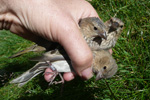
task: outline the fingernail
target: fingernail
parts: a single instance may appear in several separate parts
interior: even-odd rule
[[[93,78],[92,68],[90,68],[92,67],[88,68],[84,70],[81,72],[82,76],[83,79],[87,80],[91,78],[92,76]]]
[[[68,75],[69,78],[70,79],[65,81],[70,81],[74,79],[75,78],[73,74],[72,73]]]
[[[113,53],[112,49],[109,49],[109,53],[112,54]]]

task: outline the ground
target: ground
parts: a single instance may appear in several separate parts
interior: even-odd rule
[[[107,20],[114,16],[119,18],[125,23],[125,27],[120,38],[119,39],[116,45],[113,49],[113,56],[116,60],[119,68],[117,74],[112,78],[106,80],[108,84],[103,79],[95,82],[94,78],[87,81],[83,81],[78,77],[72,81],[64,84],[63,91],[61,84],[55,85],[48,87],[48,83],[45,82],[42,75],[40,75],[21,88],[19,88],[15,85],[9,84],[9,81],[16,77],[27,70],[33,66],[37,62],[32,62],[27,59],[36,55],[36,53],[32,53],[26,54],[18,58],[10,59],[8,57],[17,52],[24,49],[24,48],[29,47],[32,43],[17,36],[8,31],[4,30],[0,30],[0,100],[40,100],[44,99],[45,100],[49,99],[54,100],[52,99],[59,100],[59,99],[66,100],[93,100],[102,99],[106,100],[115,99],[139,99],[141,100],[150,99],[150,39],[150,1],[148,0],[93,0],[89,2],[94,6],[102,20],[106,21]]]

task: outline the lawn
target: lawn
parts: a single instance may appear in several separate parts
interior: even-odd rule
[[[119,18],[125,23],[125,27],[120,38],[119,39],[116,45],[113,49],[113,56],[116,60],[119,68],[117,74],[113,77],[111,79],[95,81],[94,78],[87,81],[83,81],[78,77],[72,81],[64,83],[63,90],[61,84],[49,86],[47,82],[43,78],[42,74],[38,76],[21,88],[19,88],[13,84],[9,84],[9,81],[16,77],[27,70],[33,66],[37,62],[32,62],[27,59],[37,55],[37,53],[29,53],[17,58],[9,59],[8,57],[17,52],[26,48],[33,44],[33,43],[15,35],[8,31],[4,30],[0,30],[0,100],[60,100],[58,99],[67,100],[95,100],[100,99],[107,100],[114,99],[118,100],[123,99],[136,100],[134,99],[143,100],[150,100],[150,1],[148,0],[94,0],[90,2],[97,11],[100,17],[105,21],[109,19],[114,16]]]

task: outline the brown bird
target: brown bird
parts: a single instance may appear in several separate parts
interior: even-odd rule
[[[103,21],[96,17],[90,17],[82,19],[79,22],[80,30],[83,36],[89,45],[90,41],[92,41],[93,38],[98,37],[106,39],[106,27],[103,22]],[[8,58],[13,58],[21,55],[25,53],[31,52],[34,51],[32,52],[48,51],[55,49],[60,46],[59,44],[49,41],[46,40],[42,38],[40,39],[39,39],[38,43],[26,49],[15,54]]]
[[[106,32],[106,35],[107,39],[103,39],[99,37],[92,37],[88,40],[86,40],[88,44],[92,50],[106,50],[110,49],[115,46],[116,43],[123,30],[124,24],[119,18],[112,17],[111,19],[105,22],[106,30],[105,28]]]
[[[29,81],[36,76],[41,73],[47,68],[51,68],[53,71],[54,72],[48,74],[52,74],[52,77],[50,79],[50,85],[54,83],[56,84],[59,83],[63,83],[64,81],[60,73],[63,72],[69,72],[73,71],[73,66],[72,68],[71,62],[69,58],[65,52],[66,51],[60,50],[61,51],[57,50],[53,51],[50,51],[43,54],[43,56],[36,57],[31,60],[38,61],[39,61],[35,66],[27,71],[17,78],[11,81],[10,83],[14,83],[19,85],[17,86],[20,87],[27,83]],[[108,51],[101,50],[99,51],[93,51],[93,62],[92,67],[93,71],[96,75],[96,80],[98,80],[104,78],[109,78],[113,76],[117,71],[118,66],[117,66],[116,62],[112,56]],[[57,75],[59,75],[62,80],[58,82],[54,81],[54,80]]]
[[[96,50],[109,49],[115,46],[116,43],[123,30],[124,24],[119,18],[112,17],[112,18],[104,23],[103,22],[103,21],[98,18],[94,17],[88,17],[90,18],[85,18],[80,20],[79,22],[80,30],[83,35],[84,38],[91,49],[92,50]],[[21,55],[25,53],[33,51],[33,52],[48,51],[55,49],[61,45],[58,44],[50,41],[44,40],[46,39],[41,38],[36,45],[34,45],[26,49],[15,54],[8,58],[13,58]]]
[[[105,22],[105,24],[107,27],[107,31],[106,36],[107,34],[107,40],[105,40],[103,39],[99,47],[99,49],[109,49],[115,46],[116,43],[123,30],[124,26],[124,23],[118,18],[112,17],[111,19]]]

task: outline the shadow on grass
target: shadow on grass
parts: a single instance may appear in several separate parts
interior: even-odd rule
[[[22,73],[26,71],[30,68],[35,65],[36,62],[31,62],[26,60],[25,62],[20,62],[20,60],[16,59],[15,61],[11,62],[6,62],[6,67],[0,69],[0,87],[2,87],[7,83],[11,80],[9,79],[12,79],[16,77],[17,77],[16,74],[14,76],[14,73],[17,73],[20,75]]]
[[[95,98],[100,99],[106,98],[106,94],[109,98],[108,90],[107,92],[103,91],[107,88],[104,83],[103,85],[101,82],[101,87],[91,85],[91,86],[87,83],[92,82],[94,81],[92,80],[84,81],[79,77],[77,77],[73,80],[69,82],[65,82],[63,89],[61,84],[48,86],[48,83],[46,82],[45,81],[42,74],[40,74],[27,84],[19,89],[22,90],[16,96],[18,97],[17,100],[47,100],[48,99],[55,100],[53,99],[57,100],[61,99],[66,100],[81,100],[79,99],[86,100],[94,100]],[[16,77],[29,69],[34,66],[36,62],[31,62],[25,58],[24,58],[25,60],[23,61],[21,60],[22,58],[18,59],[13,59],[13,62],[6,62],[6,67],[2,68],[0,71],[0,75],[3,76],[0,80],[3,79],[3,82],[0,82],[0,87],[6,86],[10,83],[7,83],[12,79],[16,78]],[[56,78],[56,80],[59,80],[59,78]],[[17,88],[15,85],[14,88]],[[20,62],[21,61],[23,62]],[[14,94],[15,96],[15,93]]]
[[[79,78],[79,77],[70,82],[66,82],[64,85],[62,93],[61,90],[62,90],[62,86],[61,84],[55,85],[53,85],[48,88],[48,85],[45,81],[44,83],[44,79],[40,76],[41,80],[38,84],[42,90],[43,91],[44,91],[44,92],[41,92],[34,94],[34,92],[31,96],[29,92],[25,92],[27,93],[23,95],[18,99],[16,100],[61,100],[59,99],[64,100],[89,100],[102,99],[106,98],[105,96],[107,95],[109,97],[108,91],[107,94],[104,90],[106,89],[106,86],[102,84],[102,87],[97,87],[91,86],[93,87],[87,86],[86,87],[86,82],[85,82]],[[50,91],[46,93],[44,93],[46,92],[45,91]],[[49,92],[52,91],[51,93]]]

